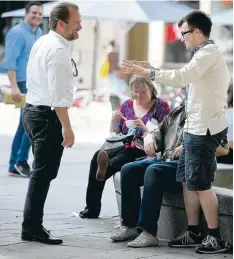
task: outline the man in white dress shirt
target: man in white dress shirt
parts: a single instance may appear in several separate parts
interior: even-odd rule
[[[65,2],[55,6],[50,15],[50,32],[36,41],[31,51],[27,69],[27,83],[28,93],[26,99],[26,104],[23,114],[23,122],[27,133],[31,139],[34,158],[32,171],[25,203],[21,239],[28,241],[37,241],[48,244],[61,244],[63,240],[53,238],[47,230],[43,227],[43,214],[44,206],[51,180],[56,178],[64,148],[73,146],[75,137],[69,119],[68,110],[72,103],[73,97],[73,87],[72,83],[73,79],[78,73],[75,65],[71,58],[71,42],[79,37],[78,32],[81,28],[81,19],[78,7],[71,3]]]
[[[217,164],[215,157],[215,153],[217,148],[227,133],[228,121],[225,115],[226,95],[230,79],[227,65],[225,60],[221,53],[213,41],[209,40],[212,24],[210,18],[204,13],[200,11],[194,11],[183,18],[178,24],[182,35],[182,39],[187,49],[191,49],[194,53],[192,60],[186,65],[180,69],[176,70],[162,70],[151,67],[149,63],[138,61],[124,61],[122,66],[125,73],[136,74],[143,76],[148,76],[153,80],[173,87],[182,88],[189,84],[186,103],[187,120],[186,120],[182,154],[181,153],[177,174],[177,180],[183,182],[184,198],[188,221],[188,229],[182,233],[179,237],[169,242],[169,246],[174,247],[186,247],[197,246],[196,252],[210,254],[215,253],[219,253],[226,250],[224,241],[220,236],[218,213],[218,203],[217,198],[211,187],[211,183],[213,182]],[[202,241],[199,225],[199,217],[200,203],[203,210],[208,226],[208,235]]]

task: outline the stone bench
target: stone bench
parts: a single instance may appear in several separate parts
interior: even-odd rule
[[[217,170],[215,180],[213,184],[214,186],[227,188],[229,189],[233,189],[233,165],[229,164],[223,164],[219,163],[221,164],[217,164]]]
[[[183,197],[182,193],[178,194],[166,192],[164,196],[162,206],[160,217],[158,224],[159,228],[158,233],[158,237],[160,238],[169,240],[177,236],[183,230],[187,227],[187,220],[184,206]],[[225,241],[227,241],[233,244],[233,190],[214,186],[213,188],[218,197],[219,205],[219,213],[220,221],[221,233]],[[114,175],[114,183],[117,201],[119,213],[121,208],[121,199],[120,176],[120,171]],[[232,173],[232,165],[225,165],[220,164],[217,171],[216,176],[222,179],[221,175],[229,172],[229,174]],[[203,215],[201,215],[201,220],[202,232],[206,233],[207,228],[204,219]],[[217,178],[214,183],[218,184]],[[232,180],[230,180],[230,187],[232,184]],[[143,188],[142,186],[141,190],[142,192]]]

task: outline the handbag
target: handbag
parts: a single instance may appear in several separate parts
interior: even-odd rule
[[[105,142],[101,148],[101,150],[109,150],[116,149],[129,145],[131,145],[131,143],[133,140],[135,136],[135,129],[130,129],[132,130],[129,130],[127,135],[117,135],[108,137]]]

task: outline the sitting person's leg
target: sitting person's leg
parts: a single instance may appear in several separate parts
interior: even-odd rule
[[[120,147],[120,148],[112,150],[106,151],[100,151],[97,157],[97,162],[98,166],[97,171],[97,178],[100,182],[105,180],[108,166],[115,168],[116,172],[120,171],[122,166],[127,163],[135,161],[136,158],[143,157],[146,155],[144,151],[137,148],[128,148]]]
[[[96,180],[97,164],[97,158],[99,151],[99,149],[94,155],[91,161],[88,179],[88,184],[86,192],[86,206],[85,210],[80,212],[80,217],[85,218],[98,218],[101,208],[101,196],[104,188],[105,182],[100,182]]]
[[[138,234],[136,229],[138,221],[140,205],[141,201],[140,190],[140,186],[142,186],[144,181],[144,175],[146,170],[148,166],[157,162],[155,158],[147,159],[130,163],[123,166],[121,170],[121,213],[122,223],[123,227],[119,230],[117,234],[111,236],[111,239],[115,241],[124,241],[129,240],[136,237]]]
[[[148,167],[145,173],[144,182],[144,188],[143,195],[141,203],[138,225],[139,229],[141,233],[137,238],[128,244],[128,246],[133,247],[144,247],[156,245],[158,244],[157,234],[158,226],[158,219],[159,219],[162,202],[163,195],[165,191],[181,191],[181,185],[176,182],[176,173],[178,161],[172,161],[170,162],[160,162],[152,165]]]
[[[116,171],[116,172],[121,170],[122,165],[123,165],[129,161],[131,161],[131,158],[129,152],[123,147],[121,147],[116,149],[110,150],[102,150],[98,153],[97,158],[97,166],[98,164],[97,170],[97,174],[96,176],[97,180],[101,181],[105,181],[108,167],[114,167]]]
[[[108,179],[121,169],[122,166],[130,161],[133,161],[134,159],[131,152],[127,151],[123,148],[116,149],[110,150],[105,151],[107,158],[108,156],[107,166],[105,174],[105,178],[101,181],[97,180],[98,162],[98,157],[100,153],[100,150],[95,153],[91,161],[88,181],[88,185],[86,195],[86,206],[85,210],[80,212],[80,217],[85,218],[96,218],[99,216],[101,208],[101,199],[105,184],[105,181]],[[142,152],[137,152],[137,154],[142,154]]]
[[[102,195],[105,185],[105,180],[106,180],[111,177],[115,172],[116,174],[116,169],[108,166],[107,170],[106,177],[104,181],[99,181],[96,179],[97,169],[98,168],[97,159],[97,158],[100,151],[99,149],[94,155],[91,161],[90,166],[88,181],[88,184],[86,194],[86,207],[83,212],[82,210],[80,213],[80,217],[85,218],[98,218],[101,208],[101,199]]]

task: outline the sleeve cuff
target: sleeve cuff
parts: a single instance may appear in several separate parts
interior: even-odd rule
[[[2,65],[3,69],[5,69],[6,71],[11,70],[16,70],[16,65],[4,65],[3,63],[3,67]]]
[[[51,106],[55,108],[58,107],[65,107],[70,108],[71,107],[71,103],[68,99],[64,98],[63,98],[58,101],[54,103],[52,101],[52,105]]]

